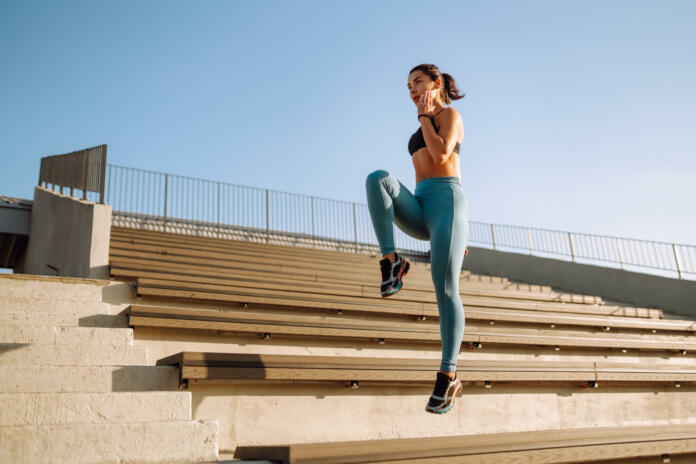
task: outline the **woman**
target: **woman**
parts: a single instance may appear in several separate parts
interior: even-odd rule
[[[416,175],[416,185],[414,195],[396,178],[384,170],[377,170],[367,175],[366,184],[368,207],[382,255],[380,266],[382,273],[381,297],[387,297],[401,290],[403,278],[411,264],[395,251],[392,222],[409,235],[422,240],[429,240],[431,251],[430,262],[439,313],[442,342],[442,358],[433,393],[424,409],[433,413],[444,413],[450,410],[462,386],[456,375],[456,362],[463,336],[465,319],[458,286],[460,274],[468,240],[468,202],[459,180],[459,149],[463,134],[463,122],[457,110],[444,104],[465,97],[458,93],[456,82],[449,74],[442,74],[434,64],[421,64],[410,71],[407,84],[411,98],[416,106],[420,127],[410,138],[408,145]]]

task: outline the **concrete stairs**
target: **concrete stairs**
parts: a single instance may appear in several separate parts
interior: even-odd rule
[[[218,460],[218,442],[219,424],[218,420],[192,420],[192,393],[178,390],[178,375],[175,368],[148,365],[147,348],[133,346],[133,330],[128,328],[126,317],[118,314],[124,307],[103,302],[102,298],[107,286],[119,284],[114,282],[18,275],[0,275],[0,463],[187,463]]]

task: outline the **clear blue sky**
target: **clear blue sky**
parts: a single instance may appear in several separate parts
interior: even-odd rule
[[[387,169],[413,191],[416,180],[407,147],[409,135],[418,128],[416,108],[407,95],[407,72],[425,61],[454,76],[466,97],[453,103],[464,119],[465,135],[461,149],[461,180],[469,199],[469,220],[696,244],[696,1],[679,1],[324,1],[30,1],[0,0],[0,194],[32,198],[41,157],[107,143],[110,163],[265,188],[365,203],[364,176],[376,169]]]

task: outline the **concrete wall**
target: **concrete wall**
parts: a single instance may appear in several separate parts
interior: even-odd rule
[[[696,281],[671,278],[560,260],[470,246],[470,254],[464,258],[463,268],[477,274],[504,276],[511,280],[526,283],[551,286],[555,289],[576,293],[600,296],[606,299],[629,303],[644,307],[654,307],[686,316],[696,317]]]
[[[112,207],[74,198],[37,185],[34,191],[34,198],[31,216],[29,241],[21,268],[14,271],[29,274],[104,279],[109,279],[108,259],[112,212]]]

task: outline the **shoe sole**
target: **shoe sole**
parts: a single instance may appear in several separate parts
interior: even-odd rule
[[[404,259],[404,264],[399,272],[397,276],[398,283],[396,287],[395,286],[391,292],[386,294],[382,294],[382,297],[385,298],[396,293],[401,289],[402,285],[402,279],[407,273],[410,268],[410,263]]]
[[[462,389],[462,385],[460,380],[452,396],[452,402],[446,407],[441,409],[431,408],[427,404],[425,410],[428,412],[438,414],[442,414],[447,412],[451,410],[454,404],[456,397]]]

